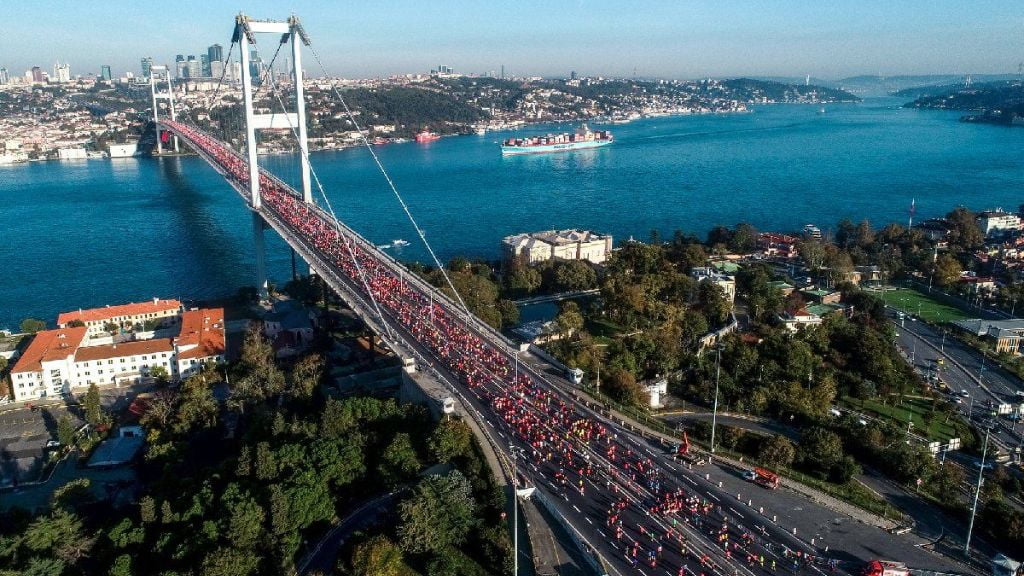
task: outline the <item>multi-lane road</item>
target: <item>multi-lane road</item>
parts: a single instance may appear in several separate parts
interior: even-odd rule
[[[958,406],[965,416],[980,427],[993,422],[997,424],[992,430],[992,439],[1003,448],[1011,451],[1021,446],[1023,425],[1017,424],[1005,416],[995,417],[991,415],[999,404],[1011,404],[1018,407],[1024,400],[1018,393],[1024,389],[1019,379],[1000,368],[990,360],[986,361],[980,353],[954,337],[949,328],[939,328],[906,316],[901,319],[893,312],[891,316],[896,325],[899,346],[908,356],[918,370],[927,375],[935,366],[935,359],[941,358],[945,361],[938,372],[951,391],[951,400],[958,401]]]

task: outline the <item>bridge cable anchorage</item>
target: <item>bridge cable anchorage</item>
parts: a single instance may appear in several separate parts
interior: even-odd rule
[[[369,296],[379,319],[391,338],[397,340],[395,333],[386,318],[368,282],[365,271],[352,249],[352,244],[349,240],[347,235],[342,231],[340,222],[326,193],[321,181],[308,156],[308,150],[304,149],[299,141],[297,130],[291,121],[283,101],[277,91],[271,74],[270,83],[272,87],[272,93],[282,108],[290,130],[297,141],[300,152],[305,158],[310,168],[310,173],[314,180],[334,223],[335,230],[347,250],[355,265],[364,288]]]
[[[355,127],[360,139],[374,161],[430,255],[435,264],[441,272],[454,296],[465,312],[467,326],[476,318],[470,311],[464,300],[456,289],[449,275],[441,263],[426,237],[424,232],[413,216],[406,202],[398,191],[396,186],[369,141],[345,100],[336,86],[332,82],[332,91],[341,103],[349,120]],[[315,48],[309,45],[310,50],[325,77],[329,76]]]

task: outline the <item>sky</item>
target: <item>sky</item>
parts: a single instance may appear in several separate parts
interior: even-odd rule
[[[210,44],[229,45],[235,16],[240,9],[255,19],[283,19],[293,13],[300,17],[329,75],[367,77],[426,72],[442,63],[467,74],[501,70],[520,76],[568,76],[573,69],[582,75],[690,78],[733,76],[805,76],[830,79],[861,75],[1014,73],[1024,57],[1024,0],[710,0],[706,1],[522,0],[389,0],[363,1],[252,0],[235,4],[216,0],[176,0],[172,2],[41,0],[26,2],[8,0],[3,3],[0,65],[19,75],[35,64],[50,72],[56,59],[70,64],[73,75],[99,72],[101,64],[110,64],[116,76],[128,71],[140,74],[140,57],[152,56],[157,63],[173,64],[175,54],[202,54]],[[269,35],[258,38],[261,53],[272,56],[276,40]],[[303,61],[307,75],[322,76],[320,66],[309,56]]]

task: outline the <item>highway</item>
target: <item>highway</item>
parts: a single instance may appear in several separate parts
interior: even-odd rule
[[[649,442],[577,399],[570,384],[538,360],[520,356],[515,345],[476,318],[319,208],[302,204],[295,192],[268,174],[260,174],[263,204],[258,213],[342,296],[353,305],[386,342],[405,358],[415,358],[421,369],[445,381],[489,435],[497,435],[496,447],[509,456],[513,449],[521,451],[517,470],[547,496],[580,537],[604,559],[609,574],[737,576],[793,571],[810,574],[837,571],[856,574],[867,561],[875,558],[898,559],[917,567],[962,573],[956,564],[915,548],[908,540],[888,536],[881,530],[838,520],[834,514],[782,490],[768,491],[742,481],[734,469],[685,469],[659,441]],[[163,122],[195,147],[206,149],[202,156],[215,165],[245,198],[247,166],[220,142],[179,123]]]
[[[896,326],[899,347],[907,354],[919,372],[926,374],[934,367],[934,359],[942,357],[946,360],[940,371],[941,377],[951,389],[951,399],[961,398],[958,407],[965,416],[981,428],[987,422],[995,421],[997,425],[992,431],[992,439],[1002,448],[1012,450],[1021,445],[1023,425],[1013,426],[1013,422],[1005,417],[992,418],[991,413],[999,403],[1008,403],[1018,405],[1024,401],[1017,393],[1024,389],[1019,379],[990,362],[983,363],[982,355],[940,328],[915,320],[908,316],[900,320],[892,310],[891,317]]]

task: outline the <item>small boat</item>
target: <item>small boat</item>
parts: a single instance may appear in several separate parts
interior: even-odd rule
[[[438,140],[441,136],[426,129],[416,134],[415,138],[416,142],[421,143],[426,143]]]
[[[396,239],[391,242],[392,247],[399,248],[407,246],[410,244],[408,241],[400,239]]]

